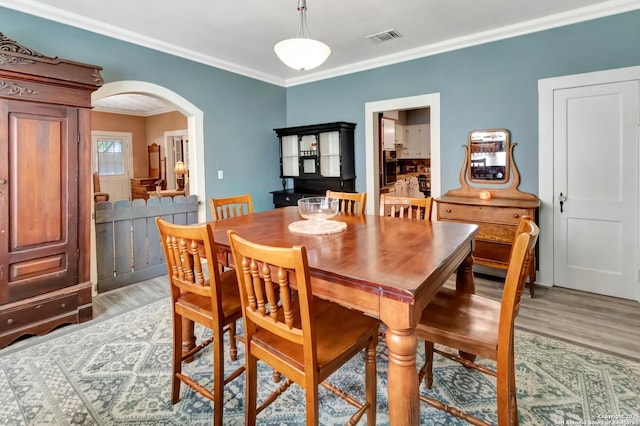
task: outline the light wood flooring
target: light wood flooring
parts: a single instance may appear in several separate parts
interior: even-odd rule
[[[556,287],[550,288],[536,286],[534,298],[529,298],[527,288],[522,300],[521,310],[516,320],[516,328],[535,332],[640,361],[640,303],[632,301],[603,296]],[[110,317],[160,299],[169,296],[168,285],[164,276],[98,295],[93,300],[94,318]],[[476,293],[498,300],[502,293],[502,281],[498,278],[476,274]],[[30,337],[19,341],[10,346],[19,346],[33,342],[38,337]],[[62,332],[67,326],[52,333]],[[453,285],[454,280],[453,276],[448,285]]]
[[[534,299],[529,297],[527,288],[523,297],[520,311],[516,321],[516,328],[535,332],[637,360],[640,360],[640,303],[636,302],[556,287],[551,288],[536,286]],[[165,276],[154,279],[125,288],[102,294],[94,298],[94,315],[111,315],[168,295],[168,287]],[[502,294],[502,281],[498,278],[475,274],[476,292],[484,296],[499,300]],[[454,282],[452,277],[450,284]]]

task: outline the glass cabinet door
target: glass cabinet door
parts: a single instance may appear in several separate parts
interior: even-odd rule
[[[302,173],[307,175],[311,174],[314,175],[317,173],[316,166],[318,152],[317,135],[302,135],[300,138],[300,155],[302,158]]]
[[[332,132],[328,132],[320,133],[320,172],[323,177],[340,177],[340,134],[337,130]]]
[[[298,139],[298,135],[292,135],[290,136],[284,136],[281,138],[282,154],[282,176],[299,176],[298,147],[299,149]]]

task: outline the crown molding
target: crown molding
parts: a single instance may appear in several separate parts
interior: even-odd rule
[[[423,46],[401,52],[322,71],[307,73],[301,76],[286,79],[206,55],[168,43],[162,42],[146,36],[74,14],[30,0],[0,0],[0,5],[12,9],[86,30],[193,61],[279,86],[289,87],[363,71],[483,44],[577,23],[640,9],[640,0],[613,0],[552,15],[542,18]]]

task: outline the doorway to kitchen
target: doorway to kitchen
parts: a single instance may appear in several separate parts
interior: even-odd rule
[[[366,192],[371,195],[367,198],[367,214],[378,214],[380,183],[381,158],[380,149],[379,114],[389,111],[395,111],[425,109],[430,109],[430,140],[431,195],[435,197],[441,195],[440,164],[440,93],[422,95],[371,102],[365,104],[365,139],[366,161]]]

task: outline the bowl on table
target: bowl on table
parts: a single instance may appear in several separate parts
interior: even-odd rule
[[[335,198],[321,197],[308,197],[298,200],[298,207],[299,213],[304,219],[313,220],[327,220],[337,215],[339,207],[339,199]]]

